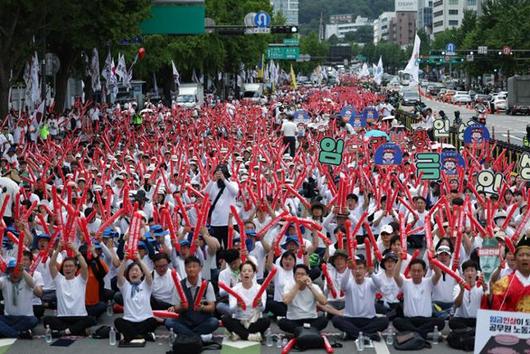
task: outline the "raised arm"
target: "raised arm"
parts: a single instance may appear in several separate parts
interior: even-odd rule
[[[80,269],[80,274],[83,279],[86,280],[88,279],[88,266],[84,258],[81,253],[77,250],[73,243],[69,243],[68,247],[74,252],[75,256],[79,263]],[[90,250],[86,251],[90,253]]]
[[[401,270],[401,265],[402,261],[401,257],[398,257],[398,261],[394,268],[394,273],[393,275],[397,285],[401,288],[403,284],[403,278],[402,278],[400,270]]]
[[[60,244],[59,242],[58,247],[55,248],[53,252],[50,260],[49,267],[50,274],[53,280],[57,276],[58,272],[57,265],[57,259],[59,252],[60,246],[61,248],[61,242]]]

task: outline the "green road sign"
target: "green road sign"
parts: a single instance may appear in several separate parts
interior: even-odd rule
[[[193,34],[203,34],[205,31],[205,10],[204,3],[197,5],[185,5],[177,3],[171,3],[169,4],[153,4],[151,7],[151,17],[142,22],[140,26],[142,34],[174,34],[178,35]]]
[[[283,39],[283,44],[289,46],[299,46],[299,40],[296,38],[285,38],[287,39]]]
[[[280,60],[297,60],[300,55],[300,47],[292,47],[279,44],[274,45],[269,45],[267,52],[267,59]]]

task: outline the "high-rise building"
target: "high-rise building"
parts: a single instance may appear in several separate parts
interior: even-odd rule
[[[395,17],[390,21],[389,36],[391,41],[403,47],[410,45],[414,42],[416,31],[416,20],[418,9],[418,0],[395,0]]]
[[[448,29],[457,28],[461,25],[466,11],[473,11],[481,15],[482,3],[485,0],[435,0],[433,4],[433,34],[435,35]]]
[[[367,18],[361,17],[362,16],[357,16],[354,21],[338,23],[334,24],[327,24],[325,30],[325,38],[327,39],[335,34],[340,40],[344,38],[346,33],[352,32],[356,32],[360,27],[369,26],[373,26],[373,22]]]
[[[298,26],[299,22],[299,0],[271,0],[271,4],[273,8],[274,13],[280,12],[286,19],[286,25],[293,25]]]
[[[377,45],[379,42],[390,41],[389,32],[390,34],[390,24],[392,19],[396,16],[396,12],[383,12],[374,22],[374,45]]]
[[[427,34],[432,34],[433,14],[433,0],[418,0],[418,8],[417,13],[416,24],[417,30],[424,30]]]

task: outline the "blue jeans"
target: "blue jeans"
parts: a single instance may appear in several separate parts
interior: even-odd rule
[[[34,328],[38,323],[38,319],[34,316],[0,316],[0,337],[7,338],[17,338],[20,333]]]
[[[185,319],[180,318],[178,319],[168,319],[165,321],[165,325],[168,330],[173,328],[174,334],[191,336],[194,335],[210,334],[214,332],[219,326],[219,322],[216,317],[211,317],[197,324]]]

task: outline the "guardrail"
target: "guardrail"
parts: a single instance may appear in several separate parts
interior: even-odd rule
[[[493,157],[499,156],[505,148],[507,150],[505,154],[508,164],[515,162],[514,172],[520,173],[518,162],[521,156],[525,152],[530,152],[530,148],[512,144],[507,142],[495,139],[493,132],[490,144],[494,147],[492,153]],[[412,130],[412,124],[416,122],[415,116],[413,113],[397,110],[396,119],[402,124],[404,125],[407,130]],[[442,142],[454,145],[458,151],[464,144],[461,140],[460,141],[458,128],[454,126],[450,126],[449,131],[449,137]]]

